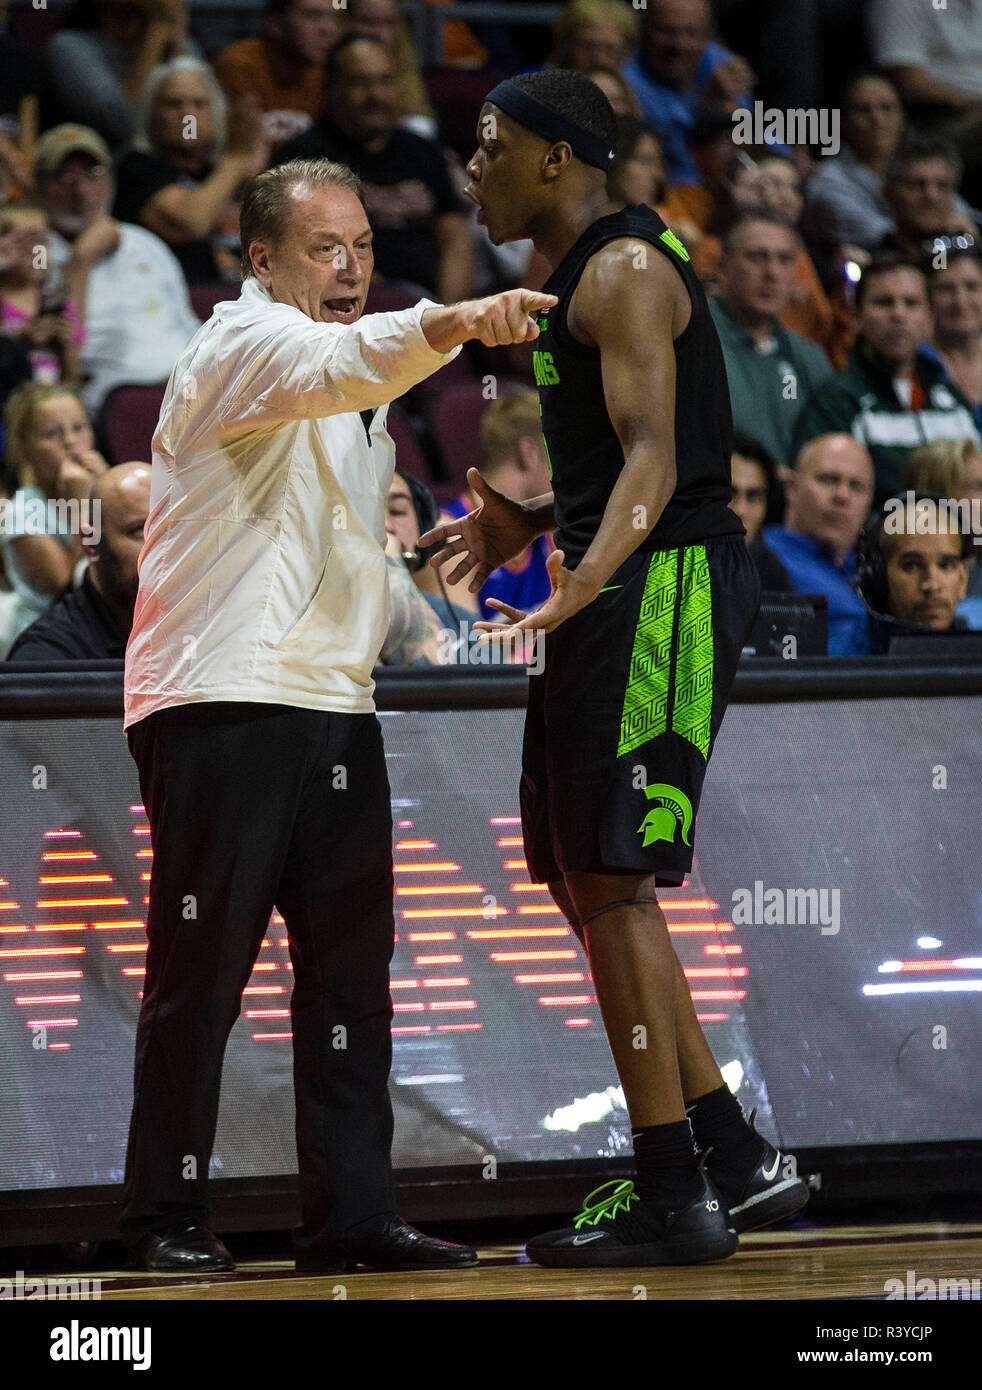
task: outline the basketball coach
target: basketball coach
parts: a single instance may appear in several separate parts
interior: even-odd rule
[[[293,970],[292,1024],[301,1224],[293,1233],[296,1268],[306,1271],[461,1267],[477,1262],[474,1250],[425,1237],[396,1215],[390,1156],[393,1120],[387,1085],[391,1061],[389,968],[394,940],[391,806],[371,673],[389,625],[383,510],[396,459],[385,425],[386,405],[453,358],[469,338],[499,346],[537,337],[533,313],[556,298],[520,289],[444,308],[425,299],[410,309],[361,317],[372,273],[372,239],[357,177],[343,165],[313,159],[273,167],[249,182],[240,214],[244,281],[239,300],[220,304],[174,366],[153,443],[151,494],[133,628],[126,652],[124,729],[138,770],[153,848],[145,987],[138,1023],[121,1235],[137,1267],[202,1273],[234,1268],[231,1255],[209,1228],[208,1173],[217,1120],[224,1049],[275,904],[285,921]]]

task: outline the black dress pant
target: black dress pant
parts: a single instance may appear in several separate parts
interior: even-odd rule
[[[366,1231],[395,1212],[390,1160],[393,1120],[387,1085],[391,1062],[389,968],[394,942],[391,806],[380,724],[374,714],[345,714],[260,703],[204,702],[158,710],[126,731],[151,829],[154,856],[149,895],[147,972],[136,1037],[133,1110],[127,1150],[121,1235],[127,1246],[188,1221],[208,1225],[207,1189],[225,1046],[275,904],[285,921],[293,972],[292,1017],[296,1127],[302,1226],[293,1234],[297,1252],[329,1251],[343,1233],[364,1222]]]

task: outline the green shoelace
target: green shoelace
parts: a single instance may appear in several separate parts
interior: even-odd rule
[[[574,1219],[573,1225],[577,1230],[585,1226],[595,1226],[603,1219],[613,1219],[621,1211],[629,1211],[632,1202],[640,1201],[634,1189],[634,1183],[629,1180],[615,1180],[602,1185],[589,1194],[583,1204],[583,1209]]]

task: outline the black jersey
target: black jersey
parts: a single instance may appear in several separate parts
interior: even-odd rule
[[[691,320],[674,345],[677,370],[675,424],[677,486],[656,524],[637,549],[640,553],[697,543],[717,536],[743,533],[742,521],[729,509],[732,420],[723,354],[704,292],[683,245],[650,207],[635,205],[593,222],[572,246],[541,289],[558,297],[558,304],[539,314],[540,334],[532,354],[553,491],[557,546],[565,552],[565,565],[575,569],[596,534],[611,493],[624,466],[624,451],[606,410],[599,350],[577,342],[566,327],[568,306],[588,259],[612,239],[627,237],[644,242],[666,255],[684,280],[691,302]],[[638,342],[637,352],[655,351],[654,345]]]

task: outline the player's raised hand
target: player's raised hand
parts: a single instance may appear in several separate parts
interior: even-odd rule
[[[440,545],[441,549],[431,557],[430,564],[438,569],[456,556],[460,556],[460,563],[445,578],[449,584],[460,584],[472,570],[476,571],[468,587],[471,593],[476,593],[493,570],[522,553],[535,538],[536,530],[531,514],[518,503],[500,493],[487,482],[475,467],[467,471],[467,482],[473,494],[480,499],[478,506],[463,517],[437,526],[420,537],[420,546]]]

